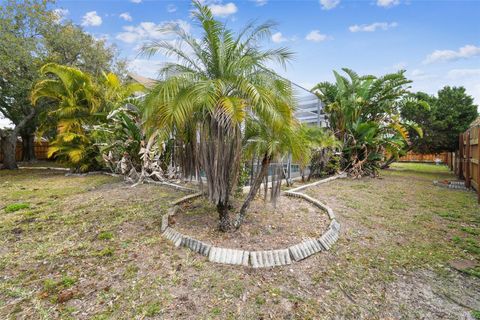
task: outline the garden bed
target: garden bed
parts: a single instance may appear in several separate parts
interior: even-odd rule
[[[203,198],[196,199],[181,206],[179,212],[175,215],[173,227],[181,233],[216,246],[247,250],[283,249],[299,242],[306,238],[317,238],[326,231],[329,223],[328,214],[303,200],[281,196],[275,209],[271,203],[265,203],[261,198],[253,201],[245,222],[238,231],[223,233],[218,230],[218,215],[214,206],[210,204]],[[233,203],[236,208],[231,212],[238,212],[241,202],[237,201]]]

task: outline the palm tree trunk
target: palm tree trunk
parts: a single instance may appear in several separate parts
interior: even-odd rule
[[[229,210],[228,199],[224,202],[219,202],[216,207],[219,215],[219,221],[218,225],[220,231],[225,232],[231,229],[231,224],[229,214]]]
[[[268,181],[269,183],[268,175],[269,177],[268,173],[268,169],[267,168],[267,172],[265,176],[264,187],[264,202],[266,202],[268,198]]]
[[[228,213],[230,193],[236,184],[240,165],[241,145],[241,133],[239,127],[233,128],[227,128],[218,120],[213,117],[205,121],[201,129],[200,142],[200,153],[201,165],[204,170],[207,182],[207,194],[210,201],[216,205],[219,216],[219,226],[221,231],[226,231],[230,227],[230,223]]]
[[[259,190],[263,180],[266,175],[267,175],[269,166],[271,159],[266,154],[262,160],[261,168],[256,177],[253,183],[250,187],[249,193],[248,194],[235,220],[234,225],[235,228],[238,229],[244,221],[247,211],[252,201]]]

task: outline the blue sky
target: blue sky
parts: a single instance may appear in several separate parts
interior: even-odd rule
[[[286,70],[278,70],[290,79],[309,88],[320,81],[333,80],[332,69],[348,67],[362,74],[378,75],[406,68],[408,77],[413,80],[413,89],[434,93],[445,85],[463,85],[480,105],[480,1],[447,1],[381,0],[360,1],[330,0],[295,1],[263,0],[222,1],[206,0],[216,15],[234,29],[238,29],[253,19],[260,21],[273,20],[279,24],[268,46],[288,46],[297,54]],[[190,1],[127,0],[123,1],[73,1],[59,0],[55,6],[63,9],[66,18],[84,26],[85,30],[98,37],[104,37],[119,48],[121,55],[129,60],[131,69],[143,75],[153,77],[164,58],[159,55],[149,60],[138,56],[138,49],[144,42],[165,36],[156,33],[156,27],[166,23],[177,23],[198,35],[198,30],[189,17]]]
[[[274,20],[278,25],[267,47],[287,46],[297,54],[286,71],[279,69],[280,73],[293,81],[309,88],[321,81],[333,81],[332,70],[344,67],[352,68],[359,73],[379,75],[406,68],[408,77],[413,80],[412,89],[434,93],[445,85],[464,85],[480,106],[480,1],[367,0],[363,1],[331,0],[204,0],[220,20],[225,20],[232,29],[238,29],[253,20],[259,21]],[[176,23],[198,35],[198,30],[190,19],[191,2],[187,1],[131,0],[114,0],[86,1],[58,0],[55,6],[63,17],[83,26],[85,30],[98,38],[103,38],[117,46],[122,57],[128,59],[130,68],[141,75],[154,77],[164,57],[156,56],[148,60],[138,55],[138,48],[147,41],[164,37],[156,32],[156,28],[167,23]]]

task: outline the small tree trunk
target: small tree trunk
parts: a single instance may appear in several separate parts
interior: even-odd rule
[[[238,229],[244,221],[247,211],[252,201],[259,190],[261,185],[264,178],[268,173],[269,163],[270,163],[270,159],[266,154],[262,160],[261,168],[256,177],[253,183],[250,187],[249,193],[248,194],[235,220],[234,225],[235,228]]]
[[[1,168],[1,169],[5,169],[9,170],[18,169],[18,167],[16,161],[16,141],[17,139],[15,131],[13,132],[12,132],[8,135],[3,135],[1,141],[1,150],[3,154],[3,164]]]
[[[32,134],[24,134],[26,135],[22,135],[22,161],[30,162],[36,160],[34,147],[35,147],[34,139],[34,135]]]

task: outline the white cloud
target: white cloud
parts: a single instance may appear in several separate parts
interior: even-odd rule
[[[305,38],[306,40],[316,42],[320,42],[328,39],[328,36],[324,34],[321,34],[319,30],[313,30],[307,34]]]
[[[110,35],[109,34],[101,33],[103,34],[91,35],[93,36],[95,40],[100,41],[105,41],[105,42],[109,40],[110,39]]]
[[[480,69],[453,69],[448,72],[448,77],[452,79],[461,79],[475,77],[480,77]]]
[[[130,0],[130,2],[138,4],[142,2],[142,0]]]
[[[386,8],[398,5],[401,2],[398,0],[377,0],[376,4],[378,5],[376,6],[386,7]]]
[[[81,25],[84,26],[100,26],[102,23],[102,18],[98,15],[96,11],[90,11],[92,12],[88,12],[83,16]]]
[[[62,21],[69,15],[69,10],[67,9],[57,8],[53,10],[54,15],[55,13],[56,20],[57,22],[61,22]]]
[[[263,6],[267,4],[268,2],[268,0],[253,0],[255,1],[257,6]]]
[[[425,75],[425,72],[419,69],[414,69],[413,71],[412,69],[411,75],[414,77],[420,77]]]
[[[277,32],[273,34],[271,38],[274,43],[279,43],[284,42],[289,40],[283,36],[281,32]]]
[[[386,30],[397,27],[398,23],[394,22],[390,23],[384,22],[376,22],[371,24],[353,25],[349,27],[349,31],[352,32],[374,32],[377,30]]]
[[[411,76],[413,81],[412,86],[414,91],[423,91],[432,94],[436,94],[438,90],[442,89],[445,86],[461,86],[465,87],[468,94],[474,97],[475,103],[480,106],[480,83],[477,81],[480,74],[480,69],[453,69],[446,73],[434,74],[429,74],[417,69],[417,71],[413,70],[411,73],[417,74],[417,76]]]
[[[124,42],[129,43],[133,43],[138,41],[151,40],[155,40],[168,39],[172,37],[173,33],[166,30],[160,30],[163,29],[168,29],[181,28],[187,32],[189,32],[190,28],[190,24],[183,20],[175,20],[173,21],[166,21],[159,24],[156,24],[152,22],[142,22],[136,26],[127,26],[123,27],[124,31],[118,34],[116,38]]]
[[[408,64],[407,62],[402,61],[397,63],[392,66],[394,68],[392,69],[399,70],[405,70],[407,68]]]
[[[429,63],[445,61],[452,61],[456,60],[472,58],[473,57],[480,56],[480,47],[473,45],[466,45],[462,47],[457,51],[453,50],[436,50],[427,56],[423,63]]]
[[[167,12],[172,13],[177,11],[177,7],[173,4],[169,4],[167,7]]]
[[[340,0],[319,0],[319,1],[321,5],[323,10],[329,10],[335,8],[340,2]]]
[[[233,14],[237,12],[238,10],[237,6],[232,2],[228,2],[230,3],[223,4],[219,3],[220,4],[213,4],[209,5],[209,7],[211,11],[214,16],[222,17],[226,17]]]
[[[129,60],[127,68],[131,71],[145,77],[154,78],[154,79],[158,77],[158,72],[161,67],[162,63],[164,63],[165,62],[161,60],[145,59],[132,59],[134,60]]]
[[[118,16],[122,19],[126,21],[132,21],[132,18],[129,12],[126,12],[122,13]]]

